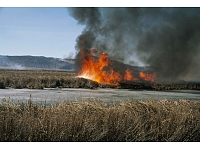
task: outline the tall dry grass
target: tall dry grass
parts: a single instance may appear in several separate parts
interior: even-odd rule
[[[74,72],[68,71],[56,71],[32,70],[8,70],[4,69],[6,70],[0,70],[0,88],[4,88],[8,87],[20,89],[23,88],[34,89],[53,88],[59,87],[60,88],[95,88],[99,85],[97,83],[90,80],[87,80],[82,78],[78,78],[76,77]]]
[[[95,100],[87,100],[89,101],[75,102],[65,102],[50,106],[34,104],[30,102],[26,104],[13,104],[5,101],[0,104],[0,141],[200,141],[200,101],[189,101],[185,100],[173,101],[163,100],[157,101],[153,100],[149,101],[138,101],[136,100],[109,104]]]

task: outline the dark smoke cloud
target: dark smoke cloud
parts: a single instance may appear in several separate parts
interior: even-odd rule
[[[81,35],[77,39],[77,44],[76,46],[77,52],[81,49],[87,51],[94,47],[101,51],[106,51],[111,58],[125,63],[132,62],[132,66],[138,62],[142,62],[147,65],[154,67],[158,75],[158,80],[163,81],[190,80],[195,80],[200,79],[200,29],[200,8],[70,8],[69,11],[72,17],[76,19],[78,23],[86,25],[86,26]]]

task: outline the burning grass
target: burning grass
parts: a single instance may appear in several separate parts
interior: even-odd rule
[[[81,63],[81,69],[78,74],[79,77],[89,79],[97,82],[100,84],[108,84],[113,86],[117,86],[122,81],[139,81],[137,80],[144,81],[149,81],[154,82],[156,79],[156,73],[152,73],[142,72],[139,73],[139,77],[135,77],[134,78],[133,73],[130,69],[126,69],[124,76],[117,71],[114,70],[112,64],[113,63],[109,61],[109,57],[108,56],[105,52],[101,53],[99,53],[99,57],[97,58],[96,59],[93,55],[93,53],[97,54],[99,52],[95,49],[92,49],[88,51],[81,50],[79,51]]]
[[[189,101],[185,100],[173,101],[162,100],[158,101],[153,100],[149,101],[137,101],[137,100],[126,102],[122,102],[109,105],[97,100],[87,100],[89,101],[75,102],[65,102],[50,106],[33,104],[30,100],[28,104],[13,104],[5,101],[0,104],[0,141],[200,141],[200,101]]]

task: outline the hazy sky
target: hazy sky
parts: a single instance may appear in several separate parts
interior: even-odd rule
[[[0,55],[24,55],[43,56],[52,57],[63,58],[63,56],[68,56],[68,54],[73,53],[75,54],[75,42],[78,35],[80,35],[84,27],[83,25],[78,25],[76,20],[69,15],[67,8],[63,7],[54,7],[56,8],[48,7],[21,7],[17,8],[9,7],[0,8]]]

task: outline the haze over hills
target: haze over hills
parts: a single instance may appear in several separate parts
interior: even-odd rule
[[[50,57],[38,56],[8,56],[0,55],[0,68],[20,69],[57,69],[70,70],[74,70],[74,59],[63,59]]]
[[[71,59],[65,58],[64,59],[58,58],[49,57],[39,56],[12,56],[0,55],[0,68],[20,69],[53,69],[72,70],[76,70],[77,72],[77,68],[80,69],[80,66],[75,66],[75,59]],[[120,73],[124,73],[126,71],[124,70],[129,68],[129,69],[133,70],[137,73],[140,71],[147,70],[151,70],[147,67],[145,67],[133,66],[121,63],[117,61],[111,60],[112,65],[113,69],[120,72]]]
[[[81,67],[81,64],[75,66],[75,59],[70,58],[63,58],[65,59],[49,57],[39,56],[29,56],[31,55],[23,56],[14,56],[0,55],[0,68],[15,69],[21,70],[26,69],[41,69],[62,70],[79,71],[80,71]],[[116,71],[123,75],[124,74],[126,69],[130,69],[131,70],[138,76],[139,72],[142,71],[146,71],[151,72],[153,71],[152,68],[151,68],[147,66],[133,66],[119,62],[115,60],[110,60],[111,64],[110,68],[111,67]]]

